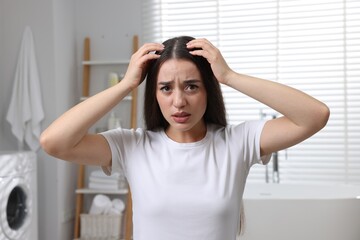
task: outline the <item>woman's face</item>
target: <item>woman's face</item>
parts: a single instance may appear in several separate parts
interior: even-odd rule
[[[185,136],[185,134],[196,138],[199,134],[203,134],[206,128],[203,118],[207,105],[207,93],[200,73],[195,64],[190,61],[178,59],[170,59],[162,64],[159,70],[156,89],[156,95],[162,114],[169,124],[169,128],[167,130],[167,135],[175,140],[187,141],[178,136]]]

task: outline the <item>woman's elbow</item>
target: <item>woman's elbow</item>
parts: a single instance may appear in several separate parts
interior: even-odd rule
[[[41,148],[48,154],[55,157],[60,158],[61,158],[61,152],[60,145],[56,139],[52,137],[45,131],[40,135],[40,139],[39,140]]]
[[[316,117],[316,123],[315,125],[316,131],[319,131],[326,126],[327,123],[330,116],[330,111],[329,107],[325,104],[322,104],[318,109],[315,115]]]
[[[45,132],[44,132],[40,135],[40,139],[39,140],[41,148],[47,153],[51,155],[53,154],[50,154],[54,152],[54,145]]]

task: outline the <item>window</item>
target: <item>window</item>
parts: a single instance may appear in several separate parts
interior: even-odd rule
[[[360,184],[360,2],[355,0],[351,1],[329,0],[283,0],[211,0],[207,1],[193,0],[154,0],[143,2],[143,40],[161,42],[168,38],[180,35],[190,35],[196,37],[206,37],[220,49],[228,63],[235,71],[278,82],[297,88],[325,102],[331,108],[331,115],[327,126],[314,136],[300,144],[279,153],[280,175],[280,182],[324,182]],[[233,124],[252,119],[269,118],[278,114],[263,105],[229,88],[223,87],[223,90],[229,123]],[[249,181],[265,181],[265,166],[256,166],[251,170]],[[268,167],[271,175],[271,162]]]

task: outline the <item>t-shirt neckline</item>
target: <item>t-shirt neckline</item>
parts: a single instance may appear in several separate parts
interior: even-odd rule
[[[207,130],[205,136],[201,140],[193,142],[183,143],[177,142],[173,140],[166,134],[164,129],[161,130],[161,135],[166,142],[174,146],[179,147],[183,147],[183,148],[200,146],[204,144],[210,139],[211,131],[211,125],[207,125]]]

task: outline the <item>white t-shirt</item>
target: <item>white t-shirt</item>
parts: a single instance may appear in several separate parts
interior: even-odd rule
[[[118,128],[102,133],[109,143],[112,154],[112,170],[123,172],[127,178],[131,189],[133,205],[133,232],[134,240],[234,240],[238,231],[240,216],[240,207],[245,184],[250,167],[255,163],[261,163],[260,150],[260,136],[264,125],[264,121],[252,121],[233,126],[221,127],[214,125],[208,125],[206,135],[201,141],[190,143],[179,143],[170,139],[163,130],[155,131],[147,131],[142,129],[132,130]],[[264,159],[271,157],[267,155]]]

